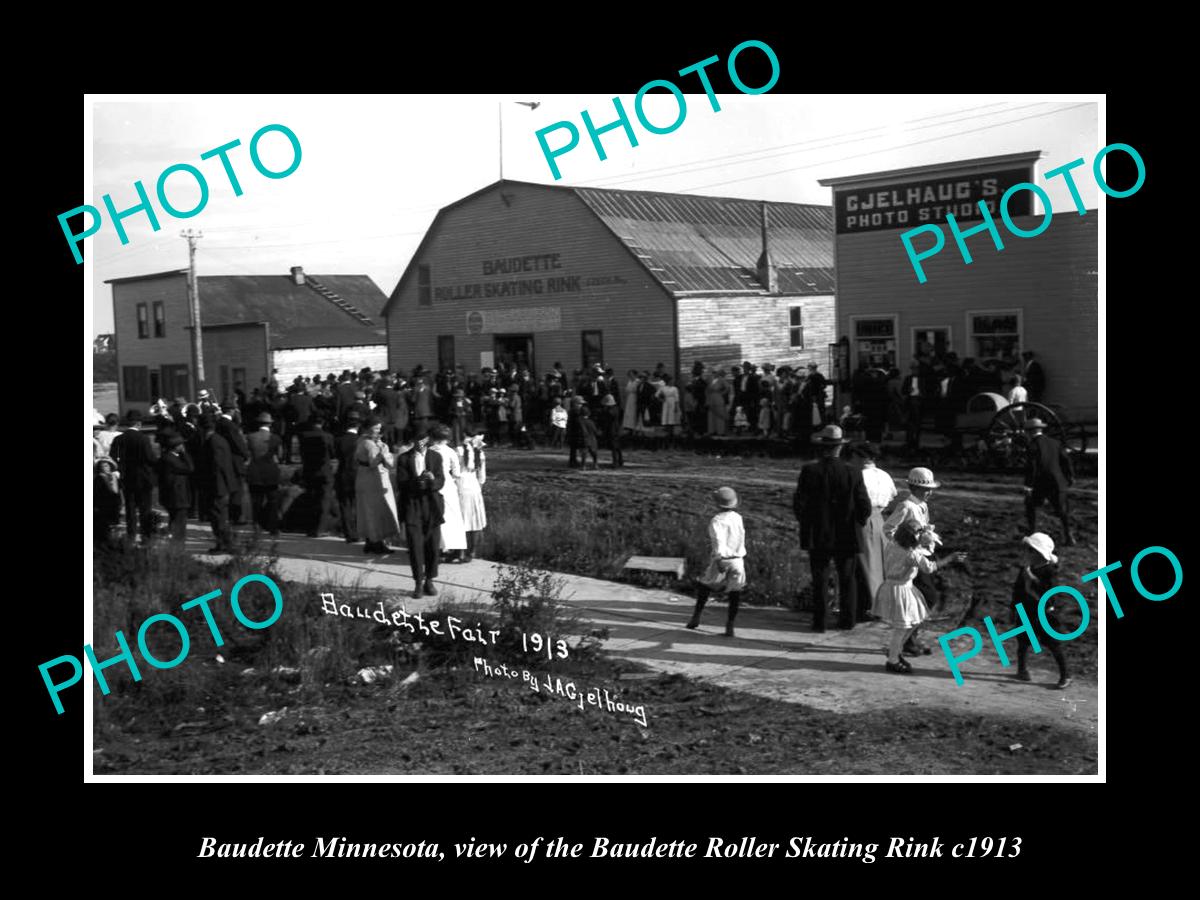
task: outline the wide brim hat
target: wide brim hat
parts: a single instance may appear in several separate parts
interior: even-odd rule
[[[936,488],[940,487],[940,483],[935,479],[931,470],[924,467],[916,467],[910,471],[906,480],[910,488],[915,487]]]
[[[1035,417],[1027,420],[1024,425],[1024,430],[1041,429],[1046,429],[1046,423],[1039,418]]]
[[[812,443],[827,446],[834,446],[849,443],[844,437],[841,427],[834,425],[828,425],[812,436]]]
[[[732,509],[738,506],[739,500],[737,493],[730,487],[724,486],[714,491],[711,496],[713,502],[719,507],[725,509]]]
[[[600,403],[604,406],[616,406],[617,403],[614,397],[610,394],[605,394]]]
[[[207,389],[201,389],[198,393],[198,399],[208,399],[211,395]]]
[[[273,423],[273,419],[270,413],[264,412],[258,415],[255,420],[257,424],[263,425],[264,424],[268,425]]]
[[[1058,559],[1054,552],[1054,542],[1047,534],[1038,532],[1022,538],[1022,543],[1031,547],[1050,563],[1057,563]]]

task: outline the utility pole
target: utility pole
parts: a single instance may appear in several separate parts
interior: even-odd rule
[[[179,234],[188,241],[189,253],[188,286],[193,332],[192,337],[193,375],[191,396],[195,400],[205,379],[202,343],[201,320],[197,281],[195,271],[195,261],[196,241],[203,237],[202,233],[189,229]]]

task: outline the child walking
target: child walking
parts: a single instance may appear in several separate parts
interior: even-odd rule
[[[1048,535],[1039,532],[1024,537],[1025,563],[1014,582],[1011,607],[1013,624],[1022,625],[1016,610],[1017,604],[1021,604],[1036,633],[1040,645],[1049,650],[1058,666],[1060,678],[1055,687],[1062,690],[1072,683],[1060,641],[1049,635],[1041,625],[1037,610],[1040,599],[1047,591],[1059,584],[1058,571],[1058,559],[1054,552],[1054,543]],[[1032,645],[1027,634],[1023,631],[1018,637],[1017,680],[1028,682],[1032,680],[1027,667],[1027,654]],[[1071,631],[1064,626],[1056,616],[1056,601],[1063,595],[1059,594],[1047,602],[1045,609],[1046,619],[1051,628],[1060,634],[1067,634]]]
[[[746,555],[744,524],[741,515],[734,511],[739,502],[736,492],[731,487],[722,487],[712,493],[713,502],[721,509],[710,519],[708,533],[711,545],[711,557],[708,567],[699,580],[696,605],[692,617],[685,627],[696,630],[700,622],[701,613],[712,593],[726,596],[728,608],[725,636],[734,637],[734,624],[746,579],[744,559]]]
[[[591,468],[594,470],[598,469],[598,430],[595,423],[591,418],[589,408],[585,405],[581,405],[579,409],[579,425],[582,432],[583,444],[587,454],[583,459],[584,466],[586,466],[586,457],[591,456]]]
[[[561,397],[555,397],[554,405],[550,412],[551,440],[551,448],[560,449],[564,448],[568,417],[567,411],[563,406]]]
[[[937,566],[927,551],[918,546],[923,526],[911,519],[905,521],[895,530],[892,542],[888,544],[884,556],[884,580],[875,597],[871,613],[892,627],[886,666],[888,673],[910,674],[913,668],[903,657],[902,650],[912,631],[928,618],[928,610],[924,596],[914,583],[918,572],[933,573]]]

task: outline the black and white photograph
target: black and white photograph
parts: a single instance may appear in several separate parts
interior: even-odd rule
[[[1102,620],[1106,612],[1102,526],[1104,209],[1141,189],[1146,168],[1135,147],[1105,140],[1103,94],[797,94],[772,91],[779,60],[766,44],[748,41],[733,60],[651,83],[641,92],[598,94],[88,95],[84,130],[91,175],[81,206],[60,216],[63,259],[82,273],[92,350],[85,512],[88,645],[41,668],[46,709],[84,711],[86,779],[481,776],[724,779],[743,777],[1104,780]],[[1174,555],[1141,563],[1142,597],[1169,596]]]

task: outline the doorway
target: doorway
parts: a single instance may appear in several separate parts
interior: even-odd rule
[[[940,359],[951,349],[951,329],[947,327],[914,327],[912,331],[913,335],[912,344],[914,357],[923,356],[927,358]]]
[[[532,373],[536,372],[534,365],[534,349],[533,335],[494,335],[494,361],[496,366],[526,368]]]

